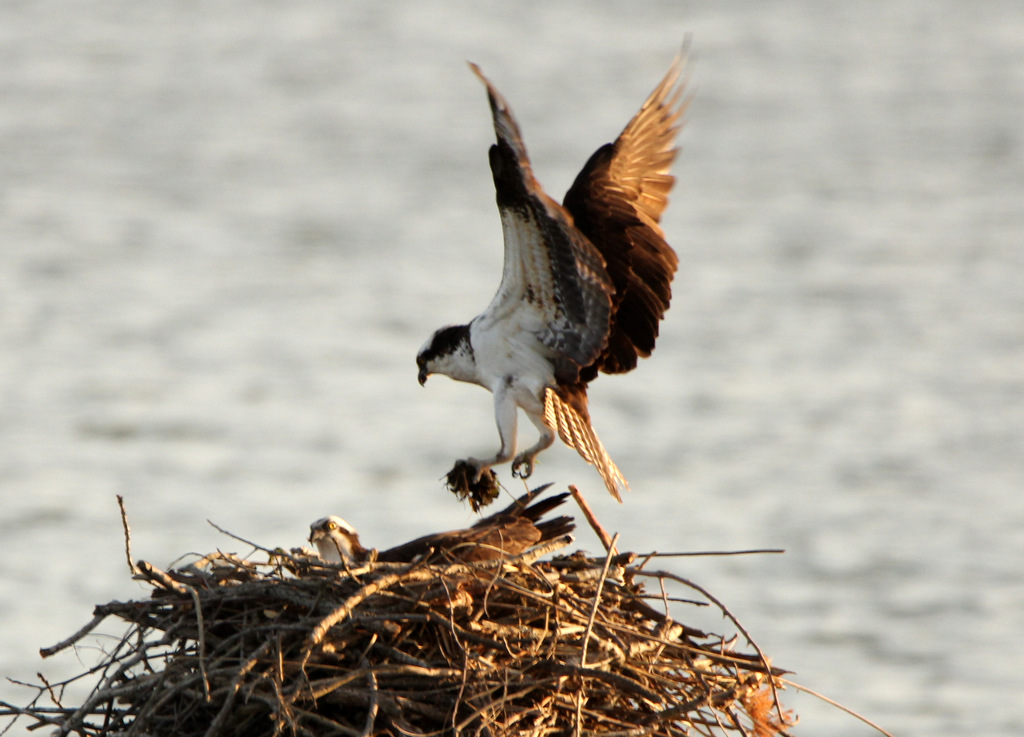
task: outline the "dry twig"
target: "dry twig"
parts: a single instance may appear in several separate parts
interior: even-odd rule
[[[86,627],[42,654],[51,655],[74,645],[110,616],[128,623],[130,629],[99,665],[82,674],[96,679],[92,692],[77,708],[62,705],[59,696],[68,682],[35,686],[35,699],[26,707],[0,703],[0,714],[30,720],[29,728],[57,727],[57,734],[101,737],[128,734],[234,737],[323,734],[370,735],[447,734],[540,737],[551,734],[782,735],[793,719],[778,703],[777,690],[787,684],[732,614],[704,588],[671,573],[642,570],[632,553],[615,553],[617,538],[608,540],[604,557],[569,556],[540,561],[572,540],[564,536],[514,556],[477,563],[368,563],[357,568],[338,567],[301,554],[252,545],[260,561],[218,553],[167,572],[140,560],[137,577],[151,585],[150,599],[100,605]],[[753,653],[736,651],[733,639],[687,627],[648,605],[644,579],[688,585],[721,610],[750,643]]]
[[[139,561],[140,576],[152,586],[151,599],[98,606],[94,621],[49,653],[71,645],[109,615],[129,622],[133,629],[110,654],[94,692],[76,708],[1,707],[0,711],[86,737],[127,732],[155,735],[193,734],[226,737],[315,734],[385,735],[440,733],[540,735],[556,732],[586,734],[634,730],[654,734],[689,729],[696,734],[757,732],[745,704],[758,692],[776,686],[782,671],[769,670],[760,656],[731,653],[722,637],[667,623],[646,604],[635,570],[610,553],[596,560],[579,554],[540,563],[539,556],[569,542],[564,538],[522,555],[478,564],[368,564],[355,573],[295,555],[270,554],[260,563],[220,554],[168,572]],[[41,686],[36,703],[41,704],[48,691]]]

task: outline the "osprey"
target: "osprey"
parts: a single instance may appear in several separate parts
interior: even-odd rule
[[[425,560],[458,560],[464,562],[478,562],[521,553],[537,544],[570,534],[576,528],[572,517],[562,516],[541,522],[541,517],[564,502],[569,494],[561,493],[530,505],[531,501],[550,485],[545,485],[525,494],[501,511],[483,519],[466,529],[427,535],[377,554],[376,559],[385,562],[415,562]],[[315,545],[321,558],[330,563],[357,563],[366,560],[370,552],[360,543],[357,531],[340,517],[332,515],[318,520],[311,525],[309,541]]]
[[[658,224],[675,178],[668,173],[677,151],[673,143],[688,102],[681,77],[685,55],[678,55],[665,76],[614,143],[606,144],[592,154],[559,206],[534,179],[522,135],[507,103],[476,65],[469,65],[487,88],[497,142],[489,148],[489,159],[504,236],[504,260],[501,284],[487,309],[467,324],[444,327],[436,331],[417,354],[420,385],[434,372],[491,390],[501,447],[491,458],[460,461],[448,479],[464,464],[473,485],[494,465],[512,460],[513,475],[525,478],[531,475],[536,456],[552,444],[556,434],[599,471],[610,493],[621,502],[620,491],[629,487],[592,428],[588,411],[587,386],[599,373],[626,373],[654,349],[660,321],[669,306],[672,280],[679,261]],[[521,408],[540,433],[536,444],[516,455],[517,411]]]

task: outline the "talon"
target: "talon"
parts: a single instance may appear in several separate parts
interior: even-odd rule
[[[532,475],[534,464],[534,458],[525,455],[521,455],[515,459],[512,465],[512,472],[514,477],[524,479],[528,478]]]

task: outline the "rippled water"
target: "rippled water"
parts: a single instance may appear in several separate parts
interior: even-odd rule
[[[266,545],[298,545],[310,520],[339,511],[380,546],[472,519],[435,481],[454,458],[495,445],[489,395],[439,378],[419,388],[412,357],[431,329],[473,316],[490,299],[500,272],[500,234],[485,153],[491,134],[484,94],[463,61],[478,61],[515,107],[542,182],[559,195],[592,150],[618,132],[662,74],[686,32],[694,34],[696,92],[665,227],[682,260],[674,299],[656,356],[633,375],[601,379],[591,391],[595,425],[635,489],[621,508],[605,497],[598,476],[564,447],[546,454],[535,478],[584,486],[602,519],[635,551],[785,547],[785,556],[666,562],[714,591],[795,679],[859,710],[900,735],[1017,735],[1023,731],[1024,647],[1024,205],[1024,18],[1014,2],[662,3],[433,3],[3,4],[0,8],[0,428],[0,674],[30,680],[37,670],[57,679],[80,668],[73,658],[40,663],[35,650],[62,639],[89,619],[93,604],[145,594],[127,575],[115,494],[124,496],[132,522],[134,554],[164,566],[183,553],[239,548],[206,524],[207,518]],[[811,698],[788,694],[807,734],[866,735],[868,728]],[[26,693],[5,682],[0,698],[24,702]]]

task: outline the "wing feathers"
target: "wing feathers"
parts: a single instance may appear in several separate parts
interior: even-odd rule
[[[638,358],[651,355],[658,335],[659,324],[671,300],[671,282],[679,261],[658,225],[675,178],[668,172],[678,152],[673,144],[690,98],[684,96],[685,81],[682,77],[686,53],[679,54],[666,75],[613,144],[602,146],[589,160],[566,195],[564,205],[574,218],[575,224],[605,258],[607,270],[615,288],[610,335],[605,351],[582,374],[586,381],[594,378],[599,370],[608,373],[621,373],[635,368]]]
[[[535,336],[547,347],[559,381],[577,381],[581,368],[592,363],[605,348],[611,317],[613,284],[606,271],[604,258],[572,224],[572,219],[562,206],[547,196],[534,178],[519,128],[506,101],[476,66],[471,67],[487,88],[497,142],[490,150],[489,157],[504,234],[505,252],[502,282],[485,315],[503,318],[522,308],[542,315],[542,325],[537,326]]]

